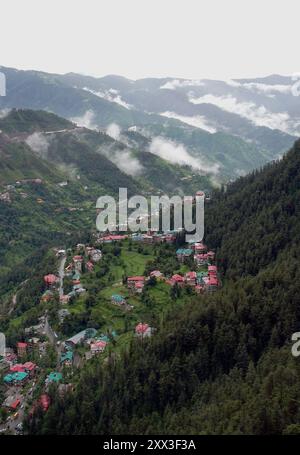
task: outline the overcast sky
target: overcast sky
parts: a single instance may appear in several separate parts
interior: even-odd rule
[[[108,0],[7,0],[0,3],[0,65],[26,69],[35,69],[61,73],[70,71],[99,76],[110,74],[118,74],[135,79],[145,77],[162,77],[167,76],[199,79],[204,77],[221,79],[258,76],[274,73],[291,74],[300,71],[299,50],[299,30],[300,0]]]

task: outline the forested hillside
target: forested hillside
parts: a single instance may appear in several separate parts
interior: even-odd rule
[[[300,223],[299,191],[300,175],[300,143],[298,142],[282,161],[268,166],[264,169],[229,186],[226,192],[218,192],[207,209],[206,224],[206,240],[211,248],[217,248],[217,260],[224,272],[222,289],[211,295],[190,298],[190,302],[165,316],[162,326],[150,341],[134,342],[118,361],[113,356],[105,366],[96,360],[83,369],[75,392],[60,398],[52,391],[53,404],[44,416],[38,415],[31,421],[30,433],[83,434],[87,433],[206,434],[275,434],[300,433],[300,363],[290,353],[290,337],[300,326],[300,278],[299,263],[300,245],[299,241]]]
[[[181,193],[192,194],[200,188],[211,189],[212,185],[209,176],[201,175],[190,168],[172,164],[146,151],[138,144],[131,148],[105,134],[84,128],[79,128],[72,123],[51,113],[22,109],[13,109],[4,117],[0,119],[0,244],[2,253],[0,259],[0,276],[5,277],[16,264],[21,264],[26,257],[48,241],[61,241],[69,236],[71,232],[81,229],[89,231],[95,228],[95,206],[98,196],[109,194],[118,198],[119,187],[128,188],[128,195],[167,192],[171,195]]]

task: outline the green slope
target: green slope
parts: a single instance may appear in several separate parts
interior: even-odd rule
[[[269,166],[257,174],[241,179],[230,187],[226,193],[216,193],[208,211],[207,240],[210,246],[218,248],[218,260],[223,270],[223,288],[214,294],[191,299],[187,305],[168,314],[162,327],[149,342],[135,342],[119,361],[111,362],[109,369],[97,361],[85,369],[74,393],[62,400],[56,399],[51,411],[33,424],[30,431],[34,433],[85,434],[283,434],[300,432],[300,368],[298,359],[291,356],[290,339],[292,333],[299,330],[300,318],[299,302],[300,280],[299,262],[300,244],[299,240],[300,224],[299,187],[300,171],[300,141],[282,161]]]

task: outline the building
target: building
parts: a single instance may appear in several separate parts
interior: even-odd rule
[[[11,365],[10,369],[10,373],[20,373],[24,372],[28,373],[28,375],[32,376],[34,373],[36,368],[36,364],[32,362],[26,362],[23,364],[17,364]]]
[[[151,279],[153,277],[157,279],[157,280],[161,280],[165,277],[164,276],[159,270],[155,270],[151,272],[150,271],[150,275]]]
[[[93,262],[89,261],[86,263],[86,269],[88,272],[92,272],[94,270],[94,266]]]
[[[143,237],[143,235],[138,233],[133,233],[131,237],[133,241],[138,241],[142,242],[143,240],[144,235]]]
[[[9,368],[10,373],[21,372],[25,372],[25,368],[23,364],[13,364],[15,365],[11,365],[10,370]]]
[[[128,235],[106,235],[102,237],[99,240],[100,243],[110,243],[118,241],[120,241],[124,240],[128,238]]]
[[[126,299],[122,296],[118,294],[114,294],[113,296],[112,294],[111,300],[113,304],[121,306],[126,304]]]
[[[205,265],[208,263],[209,258],[208,254],[204,253],[199,253],[194,255],[194,260],[197,264],[198,266]]]
[[[135,331],[136,336],[137,336],[141,338],[150,337],[152,333],[152,330],[150,326],[146,323],[140,323],[136,326]]]
[[[168,282],[170,284],[173,286],[176,284],[180,286],[183,286],[185,283],[185,278],[178,274],[174,274]]]
[[[106,348],[107,342],[105,341],[100,340],[98,341],[93,342],[95,343],[91,343],[90,348],[91,354],[94,355],[104,352],[105,348]]]
[[[184,262],[185,259],[189,257],[193,254],[193,250],[191,249],[178,249],[176,252],[177,258],[180,262]]]
[[[22,400],[22,396],[21,395],[17,395],[13,394],[15,395],[9,395],[2,404],[2,406],[12,410],[15,411],[21,404]]]
[[[207,276],[209,277],[204,277],[204,287],[206,291],[210,291],[211,292],[216,290],[219,284],[218,279],[217,277],[213,276]]]
[[[134,292],[139,293],[141,293],[143,290],[145,283],[145,277],[143,276],[133,276],[127,278],[127,284],[128,288]]]
[[[17,353],[19,357],[21,357],[25,355],[26,355],[27,351],[27,346],[28,346],[26,342],[18,342],[17,345]]]
[[[53,274],[49,274],[44,276],[44,280],[45,284],[49,287],[54,286],[59,280],[59,278]]]
[[[69,350],[66,352],[61,354],[60,361],[60,363],[65,365],[66,366],[71,366],[73,362],[73,352],[70,350]]]
[[[26,372],[13,372],[15,373],[10,373],[5,376],[4,377],[3,379],[6,384],[9,385],[14,385],[19,386],[24,384],[28,378],[28,373]]]
[[[185,278],[186,284],[191,286],[195,286],[196,284],[197,275],[195,271],[190,271],[185,274]]]
[[[153,237],[152,235],[144,234],[143,237],[142,241],[144,242],[142,243],[151,244],[153,243]]]
[[[193,248],[196,254],[199,253],[205,253],[207,250],[206,244],[205,246],[202,242],[198,242],[193,245]]]
[[[70,346],[71,347],[75,346],[81,343],[86,340],[86,339],[91,338],[96,335],[97,331],[96,330],[92,328],[88,328],[78,333],[72,337],[65,341],[66,345]]]
[[[62,374],[59,372],[51,372],[47,377],[45,381],[45,382],[47,385],[51,383],[57,383],[63,379]]]
[[[48,409],[50,405],[50,398],[48,394],[42,394],[39,399],[38,404],[40,405],[44,412],[46,412]]]
[[[208,274],[211,276],[216,276],[217,274],[217,266],[213,265],[209,265],[208,268]]]
[[[97,249],[92,249],[90,252],[90,257],[92,262],[96,263],[100,261],[102,257],[102,253],[101,250]]]
[[[81,255],[75,255],[73,258],[74,267],[77,272],[82,272],[82,268],[83,258]]]
[[[197,284],[199,285],[203,285],[204,283],[204,277],[207,277],[208,275],[208,273],[203,271],[202,272],[198,272],[197,275]]]
[[[213,261],[215,257],[215,253],[212,251],[208,251],[207,254],[209,260],[212,261]]]
[[[195,292],[198,294],[202,294],[204,290],[204,287],[201,285],[197,284],[195,287]]]

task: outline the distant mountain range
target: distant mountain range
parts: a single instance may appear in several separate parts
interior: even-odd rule
[[[64,75],[51,74],[34,71],[21,71],[14,69],[0,67],[7,79],[7,96],[0,98],[0,109],[20,108],[41,109],[55,113],[82,126],[97,130],[106,131],[116,139],[124,139],[131,132],[131,138],[143,153],[149,152],[174,164],[192,166],[195,171],[208,175],[217,183],[243,175],[279,157],[290,148],[300,132],[300,108],[299,97],[294,96],[293,87],[295,83],[291,77],[273,76],[257,79],[224,81],[202,80],[197,81],[171,78],[157,79],[150,78],[134,81],[118,76],[109,76],[98,78],[71,73]],[[146,154],[139,158],[145,160]]]

